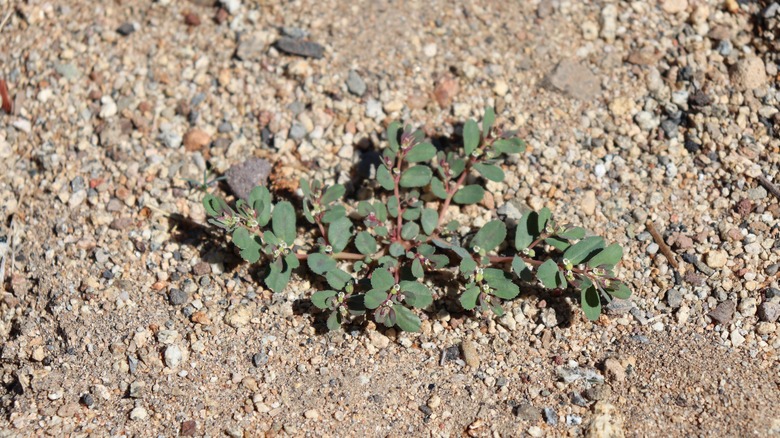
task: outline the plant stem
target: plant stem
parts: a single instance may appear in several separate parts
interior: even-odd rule
[[[397,208],[397,217],[396,226],[394,232],[394,241],[398,241],[402,240],[401,236],[403,208],[401,207],[400,190],[399,186],[402,168],[403,159],[403,155],[399,148],[399,152],[396,156],[397,164],[396,163],[397,174],[393,174],[394,182],[394,195],[397,200],[398,205]]]
[[[333,259],[348,260],[363,260],[366,256],[361,254],[345,252],[339,252],[341,253],[332,254]],[[297,260],[307,260],[309,255],[310,254],[296,254]]]
[[[454,187],[451,188],[448,181],[447,193],[447,197],[442,204],[439,210],[439,217],[434,235],[438,235],[439,230],[444,220],[445,214],[455,194],[464,182],[477,158],[472,156],[469,160],[460,176],[456,182]]]

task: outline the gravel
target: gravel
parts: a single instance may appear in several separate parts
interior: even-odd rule
[[[0,300],[2,430],[12,435],[73,435],[108,430],[142,436],[289,435],[363,436],[376,434],[505,436],[607,433],[649,435],[665,429],[679,435],[770,435],[779,409],[775,368],[778,354],[780,201],[764,181],[780,186],[777,67],[780,18],[774,2],[475,2],[464,9],[442,2],[405,4],[401,9],[369,1],[359,7],[332,1],[299,3],[197,0],[96,3],[76,0],[64,5],[22,1],[1,30],[9,51],[2,70],[14,108],[0,128],[0,159],[9,164],[0,175],[0,237],[9,247],[2,270],[7,291]],[[491,202],[473,206],[452,205],[448,214],[471,232],[495,217],[507,218],[509,233],[527,208],[549,207],[563,224],[579,225],[624,247],[625,258],[617,272],[635,291],[630,300],[612,300],[596,324],[583,319],[576,295],[523,285],[523,295],[505,305],[505,317],[461,311],[454,286],[435,291],[445,297],[443,304],[419,313],[424,325],[419,335],[381,329],[364,319],[337,333],[323,333],[322,315],[307,300],[321,286],[302,266],[285,292],[273,295],[260,283],[264,268],[241,263],[234,247],[206,222],[201,193],[184,182],[208,174],[230,178],[207,189],[233,202],[257,184],[267,184],[275,195],[297,204],[299,177],[348,184],[347,210],[376,191],[355,177],[369,175],[389,121],[398,120],[421,128],[441,150],[458,144],[465,119],[481,115],[486,105],[495,106],[502,127],[526,139],[529,151],[504,163],[505,181],[487,183]],[[672,262],[645,228],[650,221],[672,250]],[[613,357],[626,376],[613,369],[599,371]],[[658,414],[658,406],[673,406],[675,415]]]

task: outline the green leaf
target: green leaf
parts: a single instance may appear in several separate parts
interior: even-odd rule
[[[607,292],[612,296],[619,299],[629,299],[632,293],[628,286],[621,282],[614,281],[610,285],[608,289],[607,287]]]
[[[377,244],[376,240],[370,233],[366,231],[362,231],[356,236],[355,241],[355,245],[360,253],[366,255],[370,255],[375,253],[377,249]]]
[[[441,199],[446,199],[448,195],[447,191],[444,186],[444,184],[441,180],[437,178],[433,178],[431,181],[431,192],[437,197]]]
[[[508,139],[499,139],[493,143],[493,148],[497,151],[501,153],[508,154],[515,154],[524,152],[526,148],[525,142],[517,138],[512,138]]]
[[[418,162],[427,161],[433,158],[436,154],[436,148],[430,143],[426,142],[417,145],[410,150],[405,157],[406,161],[411,162]]]
[[[327,303],[328,299],[337,295],[337,292],[333,290],[326,290],[322,291],[318,291],[311,295],[311,301],[313,305],[320,309],[329,309],[330,307]]]
[[[376,172],[376,180],[380,185],[384,189],[389,191],[393,190],[395,186],[395,182],[387,167],[383,165],[378,165]]]
[[[395,285],[395,279],[389,271],[385,269],[377,269],[372,273],[371,280],[371,284],[373,288],[384,291],[388,290]]]
[[[513,270],[519,278],[525,281],[531,281],[533,278],[533,274],[526,264],[523,259],[518,256],[514,256],[512,263],[512,268]]]
[[[370,202],[366,201],[359,201],[358,204],[357,211],[360,216],[361,217],[365,217],[369,216],[370,213],[375,213],[376,211],[374,207]]]
[[[516,250],[521,251],[529,246],[533,242],[535,237],[532,233],[532,231],[529,227],[531,223],[530,219],[532,215],[529,211],[529,213],[523,214],[519,220],[517,225],[515,239],[515,246]]]
[[[509,281],[503,281],[501,282],[496,282],[496,284],[490,283],[489,282],[490,286],[496,289],[490,293],[497,297],[504,299],[513,299],[518,296],[520,291],[517,285]]]
[[[430,167],[421,165],[411,167],[402,173],[399,183],[401,187],[424,187],[429,183],[432,177],[432,171]]]
[[[477,303],[478,298],[480,294],[480,290],[478,286],[474,286],[467,289],[461,296],[459,300],[462,307],[466,310],[471,310],[475,308]]]
[[[604,247],[605,244],[604,239],[598,236],[592,236],[581,240],[572,246],[564,252],[563,257],[571,262],[572,265],[577,265],[587,260]]]
[[[401,291],[405,294],[404,302],[413,307],[420,308],[424,308],[428,306],[433,302],[433,298],[431,290],[423,284],[416,281],[403,281],[400,283]]]
[[[309,206],[307,201],[304,200],[303,204],[302,202],[303,214],[304,216],[309,223],[314,224],[315,220],[312,214]]]
[[[609,270],[616,265],[622,258],[623,254],[623,249],[619,244],[613,243],[600,251],[591,257],[586,264],[591,267],[607,266]]]
[[[235,245],[240,248],[240,254],[242,258],[250,263],[255,263],[260,259],[262,244],[258,236],[251,234],[243,227],[239,227],[233,231],[232,238]]]
[[[459,189],[455,194],[453,198],[453,201],[459,204],[474,204],[479,202],[482,200],[484,193],[484,189],[479,185],[468,185]]]
[[[487,138],[493,125],[495,121],[495,113],[493,107],[489,107],[485,109],[485,113],[483,118],[482,131],[483,137]]]
[[[395,257],[399,257],[403,255],[405,252],[405,248],[400,243],[396,242],[392,244],[391,244],[389,248],[389,252],[391,256]]]
[[[366,308],[371,309],[375,309],[382,305],[387,299],[388,295],[387,290],[377,289],[371,289],[365,294],[364,299],[364,303]]]
[[[303,193],[305,199],[306,198],[310,198],[311,196],[311,187],[308,180],[305,178],[300,178],[299,183],[299,185]],[[251,200],[251,196],[250,194],[250,198]]]
[[[410,332],[420,332],[421,319],[410,310],[405,307],[397,305],[393,307],[396,315],[396,323],[398,327],[405,331]]]
[[[421,212],[422,208],[407,208],[404,212],[402,218],[409,221],[414,221],[418,219],[419,219]]]
[[[334,254],[340,252],[347,246],[352,235],[352,223],[350,219],[346,217],[343,217],[331,223],[328,228],[328,240],[333,249]]]
[[[322,204],[326,205],[331,203],[343,197],[346,190],[344,186],[340,184],[336,184],[336,185],[329,187],[325,192],[321,200]]]
[[[565,251],[572,245],[569,241],[561,239],[555,237],[551,237],[546,239],[545,238],[545,242],[560,251]]]
[[[469,156],[478,148],[480,141],[480,133],[478,125],[475,121],[470,119],[465,124],[463,128],[463,135],[465,155]]]
[[[328,224],[333,222],[345,216],[346,216],[346,210],[344,206],[340,205],[337,205],[332,207],[326,211],[322,218],[322,223]]]
[[[445,267],[449,264],[449,259],[446,255],[442,254],[435,254],[427,258],[429,258],[429,259],[437,269],[441,269]]]
[[[336,289],[343,289],[347,284],[349,282],[353,280],[353,277],[348,273],[338,268],[334,268],[326,272],[325,276],[326,280],[330,286]]]
[[[375,234],[380,237],[385,237],[389,234],[389,230],[384,226],[379,226],[374,229]]]
[[[416,258],[415,258],[412,263],[411,270],[413,276],[417,278],[423,278],[424,276],[424,269],[420,260]]]
[[[491,251],[500,245],[506,239],[507,231],[506,226],[501,220],[493,220],[484,225],[476,234],[472,242],[472,246],[476,246],[487,251]]]
[[[342,317],[340,311],[336,310],[330,313],[330,315],[327,320],[326,324],[328,329],[332,331],[338,330],[341,326],[342,321]]]
[[[565,231],[556,235],[559,237],[568,240],[573,240],[582,239],[585,235],[585,229],[581,227],[572,227],[565,230]]]
[[[257,220],[260,226],[265,226],[269,222],[271,215],[271,195],[268,189],[263,186],[258,186],[253,188],[249,196],[249,204],[257,213]]]
[[[398,137],[398,133],[402,126],[400,122],[391,122],[386,131],[387,135],[389,149],[394,152],[397,152],[399,149]]]
[[[502,182],[506,176],[503,171],[500,167],[490,164],[482,163],[478,163],[473,166],[483,177],[489,180],[496,182]]]
[[[536,275],[537,279],[541,282],[544,287],[549,289],[553,289],[558,287],[557,279],[556,276],[559,271],[558,266],[552,259],[547,259],[537,270]]]
[[[373,204],[373,206],[376,212],[375,214],[377,218],[378,221],[383,222],[387,219],[388,215],[387,213],[387,209],[386,205],[378,201]]]
[[[287,201],[284,201],[279,203],[274,207],[272,221],[272,228],[275,235],[289,245],[293,245],[296,235],[296,218],[295,211],[291,203]]]
[[[408,222],[403,225],[401,232],[401,237],[406,240],[411,240],[417,237],[419,233],[420,229],[419,225],[414,222]]]
[[[208,215],[214,217],[221,216],[224,211],[229,211],[229,208],[225,202],[225,201],[211,194],[206,194],[203,199],[203,204],[204,208]]]
[[[265,280],[266,285],[274,292],[278,293],[284,290],[289,282],[292,271],[289,264],[285,270],[286,259],[279,258],[270,263],[269,268],[269,273]],[[294,257],[294,254],[289,254]]]
[[[317,274],[322,275],[331,270],[336,269],[337,262],[329,256],[321,253],[312,253],[308,255],[307,264],[312,271]]]
[[[543,233],[552,215],[551,211],[547,207],[543,207],[537,214],[537,222],[536,226],[537,226],[536,230],[538,234]]]
[[[451,153],[447,161],[450,167],[452,173],[450,178],[457,178],[464,170],[466,165],[466,161],[462,159],[458,158],[453,154]]]
[[[476,261],[470,257],[462,259],[460,265],[459,263],[459,268],[460,272],[464,275],[469,275],[476,269],[477,265]]]
[[[589,287],[583,287],[581,290],[581,306],[585,315],[589,320],[594,321],[598,319],[601,313],[601,304],[598,291],[595,286],[591,284]]]
[[[423,230],[425,234],[429,235],[433,234],[438,224],[439,216],[437,211],[429,208],[422,209],[421,218],[421,222]]]
[[[387,207],[389,215],[394,218],[397,217],[398,213],[398,198],[395,196],[390,196],[387,201]]]

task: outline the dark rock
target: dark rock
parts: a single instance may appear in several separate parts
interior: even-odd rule
[[[172,288],[169,293],[169,300],[170,304],[178,306],[178,305],[182,305],[186,303],[188,299],[188,294],[180,289],[176,288]]]
[[[775,303],[771,302],[763,302],[759,307],[758,311],[760,320],[772,323],[777,321],[780,316],[780,304]]]
[[[667,304],[673,309],[678,308],[681,306],[683,298],[682,293],[677,289],[671,289],[667,291],[666,298]]]
[[[549,407],[544,407],[542,413],[543,411],[543,416],[547,424],[551,425],[552,426],[557,426],[558,422],[558,418],[557,414],[555,410]]]
[[[287,54],[318,59],[322,58],[324,55],[324,47],[319,44],[313,42],[287,37],[283,37],[277,41],[275,45],[277,49]]]
[[[528,403],[522,403],[515,407],[514,412],[515,415],[522,420],[531,422],[535,422],[539,420],[541,416],[539,409]]]
[[[267,160],[253,157],[248,159],[242,163],[232,166],[226,173],[227,183],[233,193],[239,198],[247,199],[252,189],[257,186],[265,184],[272,170],[272,166]]]
[[[694,154],[699,152],[701,148],[700,144],[688,139],[686,139],[684,143],[685,148],[690,154]]]
[[[229,122],[222,122],[218,127],[218,132],[221,133],[229,133],[233,131],[233,127],[231,123]]]
[[[433,410],[429,407],[426,405],[420,405],[419,408],[419,410],[425,414],[426,416],[430,416],[433,412]]]
[[[82,396],[80,402],[84,405],[88,407],[90,407],[94,405],[94,399],[92,395],[88,393]]]
[[[262,352],[261,352],[254,354],[252,358],[252,362],[255,367],[260,367],[264,365],[268,362],[268,358],[269,359],[267,354]]]
[[[195,436],[197,429],[197,423],[193,420],[188,420],[182,422],[180,426],[180,436]]]
[[[547,86],[569,97],[585,101],[592,100],[600,93],[601,89],[599,78],[591,72],[590,68],[573,60],[568,59],[560,62],[546,79]]]
[[[195,264],[192,269],[193,274],[197,276],[201,276],[206,275],[211,273],[211,267],[208,263],[204,262],[200,262],[196,264]]]
[[[735,311],[736,307],[736,303],[732,300],[728,300],[721,303],[712,311],[708,315],[714,320],[721,324],[725,324],[731,321]]]
[[[776,297],[780,297],[780,290],[775,288],[769,287],[771,288],[766,289],[765,294],[766,299],[770,299]]]
[[[136,31],[136,28],[134,24],[129,22],[125,22],[117,28],[116,32],[123,36],[128,36]]]
[[[365,82],[359,74],[354,70],[350,70],[347,77],[346,84],[349,92],[358,97],[363,96],[366,91],[367,87]]]
[[[592,387],[585,390],[584,395],[586,398],[592,401],[597,401],[602,400],[609,397],[611,391],[608,386],[601,385],[597,385]]]
[[[690,95],[689,99],[689,103],[693,106],[701,107],[709,105],[712,103],[712,98],[705,93],[701,90],[698,90],[691,95]]]
[[[123,230],[130,226],[132,223],[132,219],[125,217],[121,218],[118,218],[114,220],[110,223],[109,228],[113,230]]]
[[[765,273],[770,276],[774,276],[780,269],[780,263],[775,263],[771,265],[770,265],[765,268]]]
[[[576,392],[572,392],[570,395],[570,399],[572,404],[583,407],[587,407],[588,406],[588,402],[587,401],[580,393]]]
[[[666,118],[661,122],[660,126],[664,133],[668,137],[676,137],[678,132],[678,128],[679,122],[676,120],[670,118]]]
[[[82,190],[86,188],[84,179],[80,176],[76,176],[72,181],[71,179],[71,189],[74,193]]]

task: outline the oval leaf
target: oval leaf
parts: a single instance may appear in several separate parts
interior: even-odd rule
[[[429,183],[432,177],[432,170],[428,166],[418,165],[411,167],[402,173],[399,183],[401,187],[424,187]]]
[[[417,308],[424,308],[428,306],[433,302],[433,298],[431,290],[421,283],[414,281],[404,281],[400,283],[401,289],[405,296],[404,301],[410,305]]]
[[[355,245],[358,250],[361,254],[368,255],[375,253],[377,248],[377,244],[376,240],[370,233],[366,231],[362,231],[356,236],[355,241]]]
[[[472,241],[472,246],[476,246],[487,251],[491,251],[500,245],[506,238],[507,232],[506,226],[501,220],[495,220],[489,222],[479,230]]]
[[[328,188],[320,201],[324,204],[329,204],[339,199],[344,195],[346,190],[344,186],[340,184],[338,184]]]
[[[383,304],[387,299],[388,295],[386,290],[376,289],[371,289],[366,293],[364,297],[364,301],[365,307],[369,309],[373,309],[377,308]]]
[[[622,247],[618,243],[613,243],[600,251],[591,257],[586,264],[590,267],[608,266],[609,268],[613,267],[622,259],[623,253]]]
[[[439,220],[439,216],[437,211],[429,208],[422,209],[421,218],[421,222],[423,230],[427,235],[432,235],[436,229]]]
[[[414,222],[408,222],[404,224],[401,230],[401,237],[406,240],[411,240],[417,237],[419,233],[420,229],[418,224]]]
[[[480,294],[480,290],[477,286],[473,286],[465,291],[461,296],[459,300],[462,307],[466,310],[471,310],[475,308],[477,303],[478,298]]]
[[[395,285],[395,279],[391,273],[385,269],[376,269],[373,273],[371,277],[371,284],[373,288],[383,291],[387,291],[388,290]]]
[[[485,113],[483,119],[482,127],[482,131],[483,137],[487,138],[493,125],[495,121],[495,113],[493,107],[489,107],[485,109]]]
[[[466,155],[470,155],[476,150],[479,145],[480,141],[480,133],[479,128],[477,124],[474,120],[468,120],[465,124],[463,128],[463,132],[464,148]]]
[[[324,254],[320,253],[310,253],[307,259],[307,263],[310,269],[316,274],[323,275],[327,272],[336,268],[337,264],[335,260],[328,256]]]
[[[502,182],[506,176],[503,171],[500,167],[490,164],[482,163],[478,163],[473,166],[483,177],[489,180],[496,182]]]
[[[313,305],[320,309],[327,309],[331,307],[327,303],[328,299],[335,296],[338,292],[331,290],[326,290],[322,291],[318,291],[311,295],[311,301]]]
[[[436,152],[436,148],[430,143],[425,142],[417,145],[410,150],[405,157],[406,161],[411,162],[418,162],[427,161],[431,159],[435,156]]]
[[[477,203],[481,201],[484,195],[484,189],[479,185],[468,185],[458,190],[453,197],[453,201],[459,204],[473,204]]]
[[[559,287],[556,278],[559,271],[558,266],[552,259],[549,259],[541,265],[540,265],[536,272],[537,278],[545,288],[552,289]]]
[[[592,236],[581,240],[567,249],[564,253],[563,257],[569,260],[574,266],[587,260],[604,247],[605,244],[604,239],[598,236]]]
[[[333,249],[333,252],[341,252],[348,244],[352,234],[352,223],[350,219],[346,217],[341,218],[336,220],[329,225],[328,230],[328,240]]]
[[[382,188],[389,191],[393,190],[395,185],[394,180],[389,171],[384,165],[378,165],[376,172],[376,179]]]
[[[295,211],[291,203],[287,201],[284,201],[279,203],[274,207],[272,221],[272,228],[275,235],[289,245],[293,245],[296,235],[296,218]]]
[[[395,310],[396,319],[396,323],[398,327],[405,331],[410,332],[420,332],[421,319],[410,310],[402,306],[397,305],[392,308]]]
[[[601,313],[601,304],[599,294],[595,286],[591,285],[590,287],[586,287],[581,290],[581,306],[585,315],[589,320],[594,321],[598,319]]]

